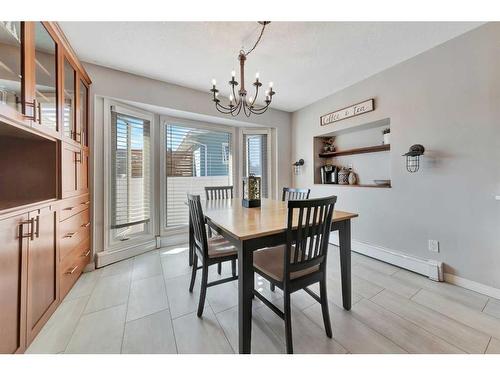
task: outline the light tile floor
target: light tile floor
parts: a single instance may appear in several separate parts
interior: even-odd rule
[[[28,349],[28,353],[237,353],[237,282],[216,286],[208,289],[203,319],[197,318],[196,313],[199,294],[199,276],[193,293],[188,292],[190,273],[187,260],[187,246],[176,246],[153,251],[82,275],[76,284]],[[334,338],[329,339],[325,336],[320,306],[304,291],[292,294],[293,336],[295,353],[500,353],[500,301],[450,284],[434,282],[424,277],[355,253],[352,257],[353,308],[349,312],[342,309],[338,249],[331,245],[328,266],[328,293]],[[256,299],[253,306],[252,353],[281,353],[285,351],[283,321]],[[266,281],[256,275],[256,288],[278,305],[283,304],[281,291],[271,292]],[[209,280],[220,278],[214,265],[210,271]],[[230,274],[230,263],[223,266],[223,276]]]

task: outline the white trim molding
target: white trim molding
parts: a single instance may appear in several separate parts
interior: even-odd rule
[[[470,280],[448,273],[444,273],[444,281],[454,285],[462,287],[493,298],[500,299],[500,289],[483,284]]]
[[[129,258],[145,253],[152,250],[156,249],[156,239],[154,239],[143,243],[137,244],[132,245],[128,247],[122,247],[118,249],[114,250],[108,250],[97,253],[96,262],[97,269],[113,263]]]
[[[396,266],[405,269],[424,275],[435,281],[443,281],[444,279],[442,262],[429,259],[424,259],[406,254],[390,249],[378,246],[371,245],[366,243],[354,240],[351,240],[351,247],[352,251],[371,257]],[[330,242],[338,247],[338,237],[336,233],[333,233],[330,237]]]

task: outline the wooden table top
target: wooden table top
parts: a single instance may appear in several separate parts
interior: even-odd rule
[[[283,232],[287,229],[287,202],[268,199],[262,199],[261,207],[255,208],[246,208],[242,206],[241,199],[223,199],[221,200],[211,200],[205,202],[203,208],[205,216],[210,219],[213,223],[225,230],[235,238],[239,240],[245,240]],[[358,214],[334,210],[333,222],[356,218]]]

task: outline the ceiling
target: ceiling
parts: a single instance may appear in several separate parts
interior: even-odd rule
[[[267,27],[259,46],[249,55],[246,65],[247,86],[257,70],[265,86],[273,80],[276,93],[272,107],[287,111],[295,111],[318,100],[481,25],[477,22],[273,22]],[[222,94],[227,96],[230,92],[225,83],[230,80],[230,71],[238,68],[237,55],[242,46],[248,51],[259,35],[260,25],[250,22],[60,22],[61,27],[81,60],[92,63],[208,92],[212,78],[216,78]]]

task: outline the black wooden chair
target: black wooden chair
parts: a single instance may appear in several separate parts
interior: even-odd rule
[[[205,187],[206,198],[207,200],[228,199],[233,199],[233,186],[211,186],[209,187]]]
[[[307,188],[301,189],[285,187],[283,189],[282,197],[282,201],[295,200],[300,200],[309,199],[310,191],[310,189],[305,189]]]
[[[255,289],[253,294],[285,321],[287,353],[293,354],[290,295],[294,292],[303,289],[321,304],[326,335],[331,339],[332,333],[327,297],[326,272],[328,245],[336,196],[307,200],[293,200],[288,202],[288,220],[285,245],[261,249],[254,253],[254,271],[284,291],[284,310],[283,312]],[[320,296],[311,291],[308,286],[319,282]]]
[[[209,186],[205,187],[206,199],[208,200],[229,199],[233,199],[233,186]],[[220,276],[222,269],[222,265],[220,262],[217,267],[217,271]],[[212,228],[208,227],[208,236],[211,237],[213,236]]]
[[[202,269],[201,289],[197,314],[200,318],[203,312],[205,301],[207,288],[213,286],[232,281],[237,279],[236,269],[237,249],[229,242],[219,235],[208,239],[205,224],[205,219],[202,208],[199,195],[188,195],[189,214],[193,224],[194,240],[194,250],[191,280],[189,288],[189,292],[193,291],[197,270]],[[232,265],[232,276],[212,282],[208,283],[208,268],[210,265],[219,264],[226,261],[231,261]],[[202,265],[198,268],[198,261],[200,258]]]

